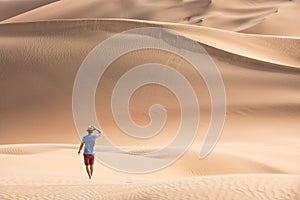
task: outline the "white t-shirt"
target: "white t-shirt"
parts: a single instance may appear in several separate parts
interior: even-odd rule
[[[96,139],[100,136],[97,134],[89,134],[91,135],[87,135],[82,138],[82,142],[85,146],[84,147],[84,153],[82,154],[95,154],[94,150]]]

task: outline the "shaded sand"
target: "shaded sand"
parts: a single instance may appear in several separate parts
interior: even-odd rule
[[[33,9],[44,6],[56,1],[57,0],[1,0],[0,3],[0,21],[17,16],[17,15],[25,13]]]

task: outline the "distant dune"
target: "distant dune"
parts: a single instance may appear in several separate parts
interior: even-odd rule
[[[20,14],[23,14],[31,10],[41,7],[45,5],[48,6],[48,4],[49,4],[56,1],[57,0],[1,0],[0,3],[0,21],[6,20],[6,19],[14,17]]]
[[[300,36],[300,30],[292,25],[300,23],[300,18],[297,17],[300,6],[299,0],[287,0],[265,1],[256,0],[247,2],[240,0],[229,0],[225,5],[223,0],[207,0],[177,1],[165,0],[159,1],[137,0],[114,0],[110,1],[102,0],[61,0],[48,5],[39,7],[44,1],[41,0],[37,1],[30,1],[26,4],[37,7],[37,8],[16,15],[14,9],[5,9],[6,16],[12,16],[8,19],[6,19],[1,23],[62,19],[95,18],[114,18],[133,19],[192,24],[226,30],[248,33],[290,36]],[[19,1],[12,1],[9,5],[20,6]]]

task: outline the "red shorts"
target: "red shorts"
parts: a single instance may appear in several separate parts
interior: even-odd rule
[[[90,165],[94,165],[94,154],[84,154],[84,162],[86,166]]]

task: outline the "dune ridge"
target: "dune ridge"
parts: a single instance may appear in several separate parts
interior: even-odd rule
[[[299,37],[279,36],[273,36],[249,34],[243,34],[229,31],[191,25],[187,25],[171,23],[166,23],[150,21],[122,19],[102,19],[100,20],[62,20],[33,22],[10,24],[3,24],[0,28],[2,35],[12,35],[16,34],[14,27],[20,27],[17,29],[25,34],[34,26],[36,32],[33,34],[51,34],[60,34],[59,29],[64,29],[68,34],[72,34],[72,32],[77,35],[82,30],[89,31],[94,31],[96,30],[120,32],[131,28],[148,27],[159,27],[172,29],[202,44],[217,48],[222,50],[228,52],[245,57],[281,65],[284,65],[299,68],[299,52],[294,50],[299,49],[300,43]],[[129,28],[121,28],[123,27],[118,25],[124,23]],[[77,28],[78,32],[75,31]]]

